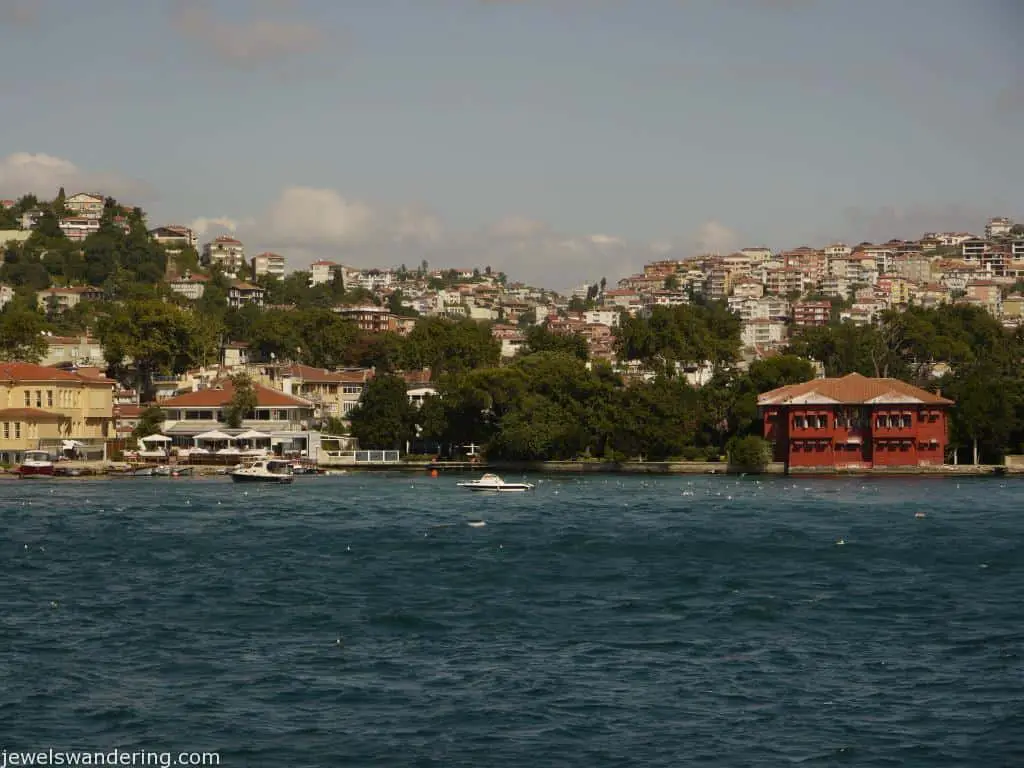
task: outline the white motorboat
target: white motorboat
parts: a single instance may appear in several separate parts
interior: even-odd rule
[[[507,483],[499,475],[488,473],[478,480],[458,483],[458,486],[474,491],[505,492],[522,492],[534,489],[534,485],[530,483]]]
[[[55,465],[51,460],[47,451],[37,450],[30,450],[25,452],[23,461],[16,471],[20,478],[26,478],[52,477],[55,473]]]
[[[294,482],[294,477],[291,462],[273,459],[267,459],[254,462],[249,465],[234,469],[228,473],[234,482],[266,482],[286,484]]]

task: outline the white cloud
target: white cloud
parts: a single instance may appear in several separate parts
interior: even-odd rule
[[[388,207],[350,198],[333,189],[294,186],[284,189],[262,214],[243,220],[224,218],[196,220],[208,224],[204,229],[192,223],[196,231],[208,231],[214,223],[234,232],[253,253],[267,249],[283,254],[292,268],[305,268],[314,259],[327,258],[359,267],[418,264],[425,259],[434,267],[491,267],[505,272],[513,279],[562,290],[606,276],[612,283],[624,274],[639,270],[655,253],[648,244],[633,244],[620,237],[603,233],[580,235],[558,232],[545,222],[522,216],[508,216],[475,231],[450,231],[435,214],[418,206]]]
[[[736,250],[740,245],[740,238],[736,232],[717,221],[711,219],[702,225],[695,238],[693,244],[694,249],[699,253],[718,254],[727,254]]]
[[[193,220],[189,225],[197,237],[202,237],[212,232],[221,233],[228,232],[233,233],[237,232],[241,223],[238,220],[225,216],[219,217],[200,217]]]
[[[52,198],[62,185],[68,195],[78,192],[87,192],[112,196],[125,203],[133,204],[150,195],[150,189],[143,182],[111,173],[84,171],[69,160],[43,153],[16,152],[0,159],[0,194],[6,197],[15,197],[30,193],[46,199]]]
[[[256,17],[242,20],[231,20],[218,17],[204,4],[190,0],[174,3],[172,10],[172,23],[182,36],[200,46],[208,54],[224,63],[236,66],[250,66],[290,58],[320,49],[326,43],[326,36],[321,28],[311,23],[293,18]],[[276,10],[288,10],[290,4],[275,2]]]
[[[308,248],[326,247],[343,248],[367,242],[374,228],[375,211],[369,206],[360,202],[347,200],[334,190],[294,186],[285,189],[281,195],[273,204],[259,223],[260,232],[275,246],[285,244]]]

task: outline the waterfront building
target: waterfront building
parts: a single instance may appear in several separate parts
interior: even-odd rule
[[[24,362],[5,362],[0,365],[0,461],[15,462],[28,450],[47,450],[56,456],[70,446],[85,454],[104,458],[105,441],[113,437],[113,395],[115,383],[94,369],[65,370]]]
[[[947,441],[947,418],[951,400],[895,379],[865,377],[857,373],[838,378],[825,378],[782,387],[762,394],[757,401],[766,439],[771,443],[774,461],[786,463],[786,468],[831,469],[869,469],[875,467],[902,467],[943,465]]]
[[[315,407],[312,402],[260,384],[254,384],[256,407],[244,417],[238,429],[226,428],[226,412],[234,395],[234,386],[230,379],[224,379],[206,388],[184,393],[157,403],[164,415],[163,434],[171,437],[175,447],[193,449],[195,436],[212,431],[225,431],[232,435],[241,431],[256,430],[269,436],[271,446],[291,446],[296,450],[306,450],[311,457],[318,438],[310,430]]]

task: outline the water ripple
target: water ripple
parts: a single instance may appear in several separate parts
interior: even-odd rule
[[[221,479],[5,483],[0,501],[4,578],[0,583],[0,730],[5,748],[220,750],[223,765],[664,766],[690,765],[913,766],[1011,765],[1024,750],[1019,706],[1024,681],[1023,640],[1017,606],[1024,587],[1024,525],[1018,513],[1021,482],[924,479],[542,477],[534,494],[483,498],[462,493],[449,478],[356,476],[302,479],[291,488],[240,489]]]

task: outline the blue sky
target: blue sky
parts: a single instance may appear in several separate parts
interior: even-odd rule
[[[776,247],[918,236],[929,229],[981,229],[989,214],[1023,218],[1024,55],[1015,39],[1024,17],[1015,0],[710,0],[152,0],[1,0],[0,31],[4,117],[0,125],[0,194],[87,186],[142,203],[154,223],[195,222],[208,236],[232,227],[253,251],[276,249],[296,267],[323,256],[355,264],[494,265],[513,276],[557,288],[628,273],[650,258],[763,244]]]

